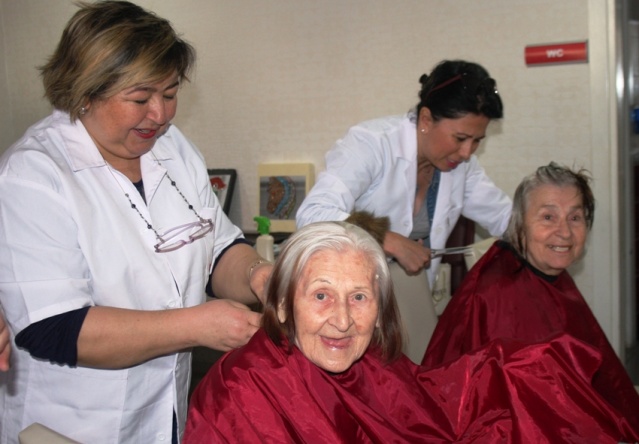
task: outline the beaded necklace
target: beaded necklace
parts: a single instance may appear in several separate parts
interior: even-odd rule
[[[138,208],[136,204],[132,202],[130,195],[123,189],[113,172],[113,168],[107,161],[107,166],[112,176],[129,202],[131,208],[136,212],[146,225],[147,229],[152,230],[158,241],[163,241],[162,237],[149,221],[143,215]],[[176,183],[171,177],[167,170],[166,175],[170,182],[171,186],[173,186],[185,202],[190,210],[194,213],[200,222],[205,222],[206,220],[200,216],[193,206],[186,198],[179,188]],[[159,166],[162,166],[158,159],[154,157]]]

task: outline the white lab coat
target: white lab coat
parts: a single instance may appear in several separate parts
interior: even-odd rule
[[[388,216],[391,224],[390,230],[407,237],[412,231],[417,172],[417,149],[416,126],[409,115],[387,117],[364,122],[351,128],[326,155],[326,170],[319,174],[317,181],[301,205],[296,216],[297,227],[300,228],[312,222],[332,220],[345,220],[352,211],[367,211],[379,216]],[[473,154],[469,161],[461,164],[451,172],[442,172],[430,236],[431,248],[443,248],[460,215],[476,221],[494,236],[501,235],[507,227],[512,205],[510,198],[491,181]],[[428,273],[429,282],[432,287],[441,259],[436,257],[431,263]]]
[[[222,249],[241,236],[241,231],[227,219],[211,189],[204,161],[197,149],[173,126],[159,139],[152,150],[161,165],[148,153],[140,158],[147,205],[128,178],[107,166],[81,122],[71,123],[68,114],[57,111],[32,127],[0,160],[0,299],[13,336],[30,324],[49,317],[86,306],[99,305],[141,310],[161,310],[193,306],[204,302],[204,290],[214,261]],[[32,358],[27,352],[16,348],[14,343],[11,372],[0,375],[0,443],[16,443],[19,431],[36,421],[82,443],[134,443],[171,442],[173,409],[177,412],[180,434],[185,421],[190,370],[190,353],[172,354],[123,370],[106,370],[58,365]],[[125,191],[144,216],[158,231],[195,221],[196,217],[166,177],[167,170],[187,199],[203,217],[214,219],[215,230],[204,238],[171,253],[154,253],[156,238],[125,197]]]

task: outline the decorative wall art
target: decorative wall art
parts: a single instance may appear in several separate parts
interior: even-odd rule
[[[228,216],[230,209],[231,201],[237,176],[237,173],[235,169],[208,169],[209,179],[214,192],[216,195],[225,214]]]
[[[294,163],[289,164],[262,164],[258,165],[259,206],[258,215],[271,219],[271,232],[280,232],[291,233],[295,231],[295,215],[300,205],[313,185],[314,181],[314,165],[309,163]]]

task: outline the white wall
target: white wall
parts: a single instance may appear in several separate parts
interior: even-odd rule
[[[10,141],[13,133],[11,109],[8,92],[8,86],[6,72],[7,57],[5,57],[5,48],[3,18],[6,16],[3,12],[3,5],[0,1],[0,87],[0,104],[4,104],[0,108],[0,152],[2,152],[5,147]]]
[[[601,172],[594,185],[597,197],[610,200],[613,155],[607,125],[597,133],[598,106],[607,107],[593,102],[591,81],[608,82],[606,19],[596,22],[588,12],[608,13],[608,0],[260,0],[138,0],[140,4],[167,18],[198,49],[198,66],[192,82],[182,89],[176,124],[201,148],[211,168],[237,168],[239,177],[230,217],[243,229],[253,231],[257,202],[256,166],[263,162],[312,162],[318,172],[324,167],[324,153],[351,125],[364,119],[405,112],[417,102],[418,78],[443,58],[464,58],[482,63],[496,80],[505,105],[505,120],[489,127],[489,136],[480,151],[480,160],[496,183],[511,195],[523,175],[552,160]],[[7,75],[0,74],[0,149],[18,138],[28,125],[49,112],[35,66],[41,64],[52,50],[65,23],[75,9],[71,0],[0,0],[3,60]],[[591,243],[598,246],[598,256],[591,254],[573,271],[578,283],[616,347],[618,311],[610,310],[609,289],[614,287],[610,271],[615,247],[606,246],[616,220],[598,215]],[[524,65],[524,46],[532,44],[589,40],[601,52],[588,63],[529,68]],[[608,86],[595,84],[605,101]],[[603,272],[606,276],[603,285],[596,280]],[[603,209],[611,209],[611,202],[604,202]]]

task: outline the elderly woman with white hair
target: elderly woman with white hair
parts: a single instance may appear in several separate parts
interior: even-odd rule
[[[497,339],[519,341],[532,344],[546,341],[561,334],[568,334],[590,346],[600,363],[591,376],[594,389],[617,411],[622,413],[635,430],[639,432],[639,398],[623,365],[610,344],[595,317],[566,269],[582,257],[587,236],[593,225],[595,204],[587,173],[583,170],[575,171],[552,162],[522,180],[515,193],[511,219],[503,240],[497,241],[473,267],[445,310],[437,326],[422,362],[426,367],[436,367],[464,355]]]
[[[385,442],[405,443],[462,442],[565,442],[566,436],[610,443],[639,438],[590,386],[585,374],[598,363],[590,358],[588,347],[567,336],[542,344],[523,347],[514,342],[497,341],[437,369],[425,371],[401,353],[402,329],[385,255],[378,243],[362,229],[344,222],[323,222],[307,225],[289,238],[276,263],[268,286],[262,326],[247,345],[224,355],[211,369],[192,395],[184,442],[343,442],[354,443]],[[531,411],[530,406],[543,406]]]

